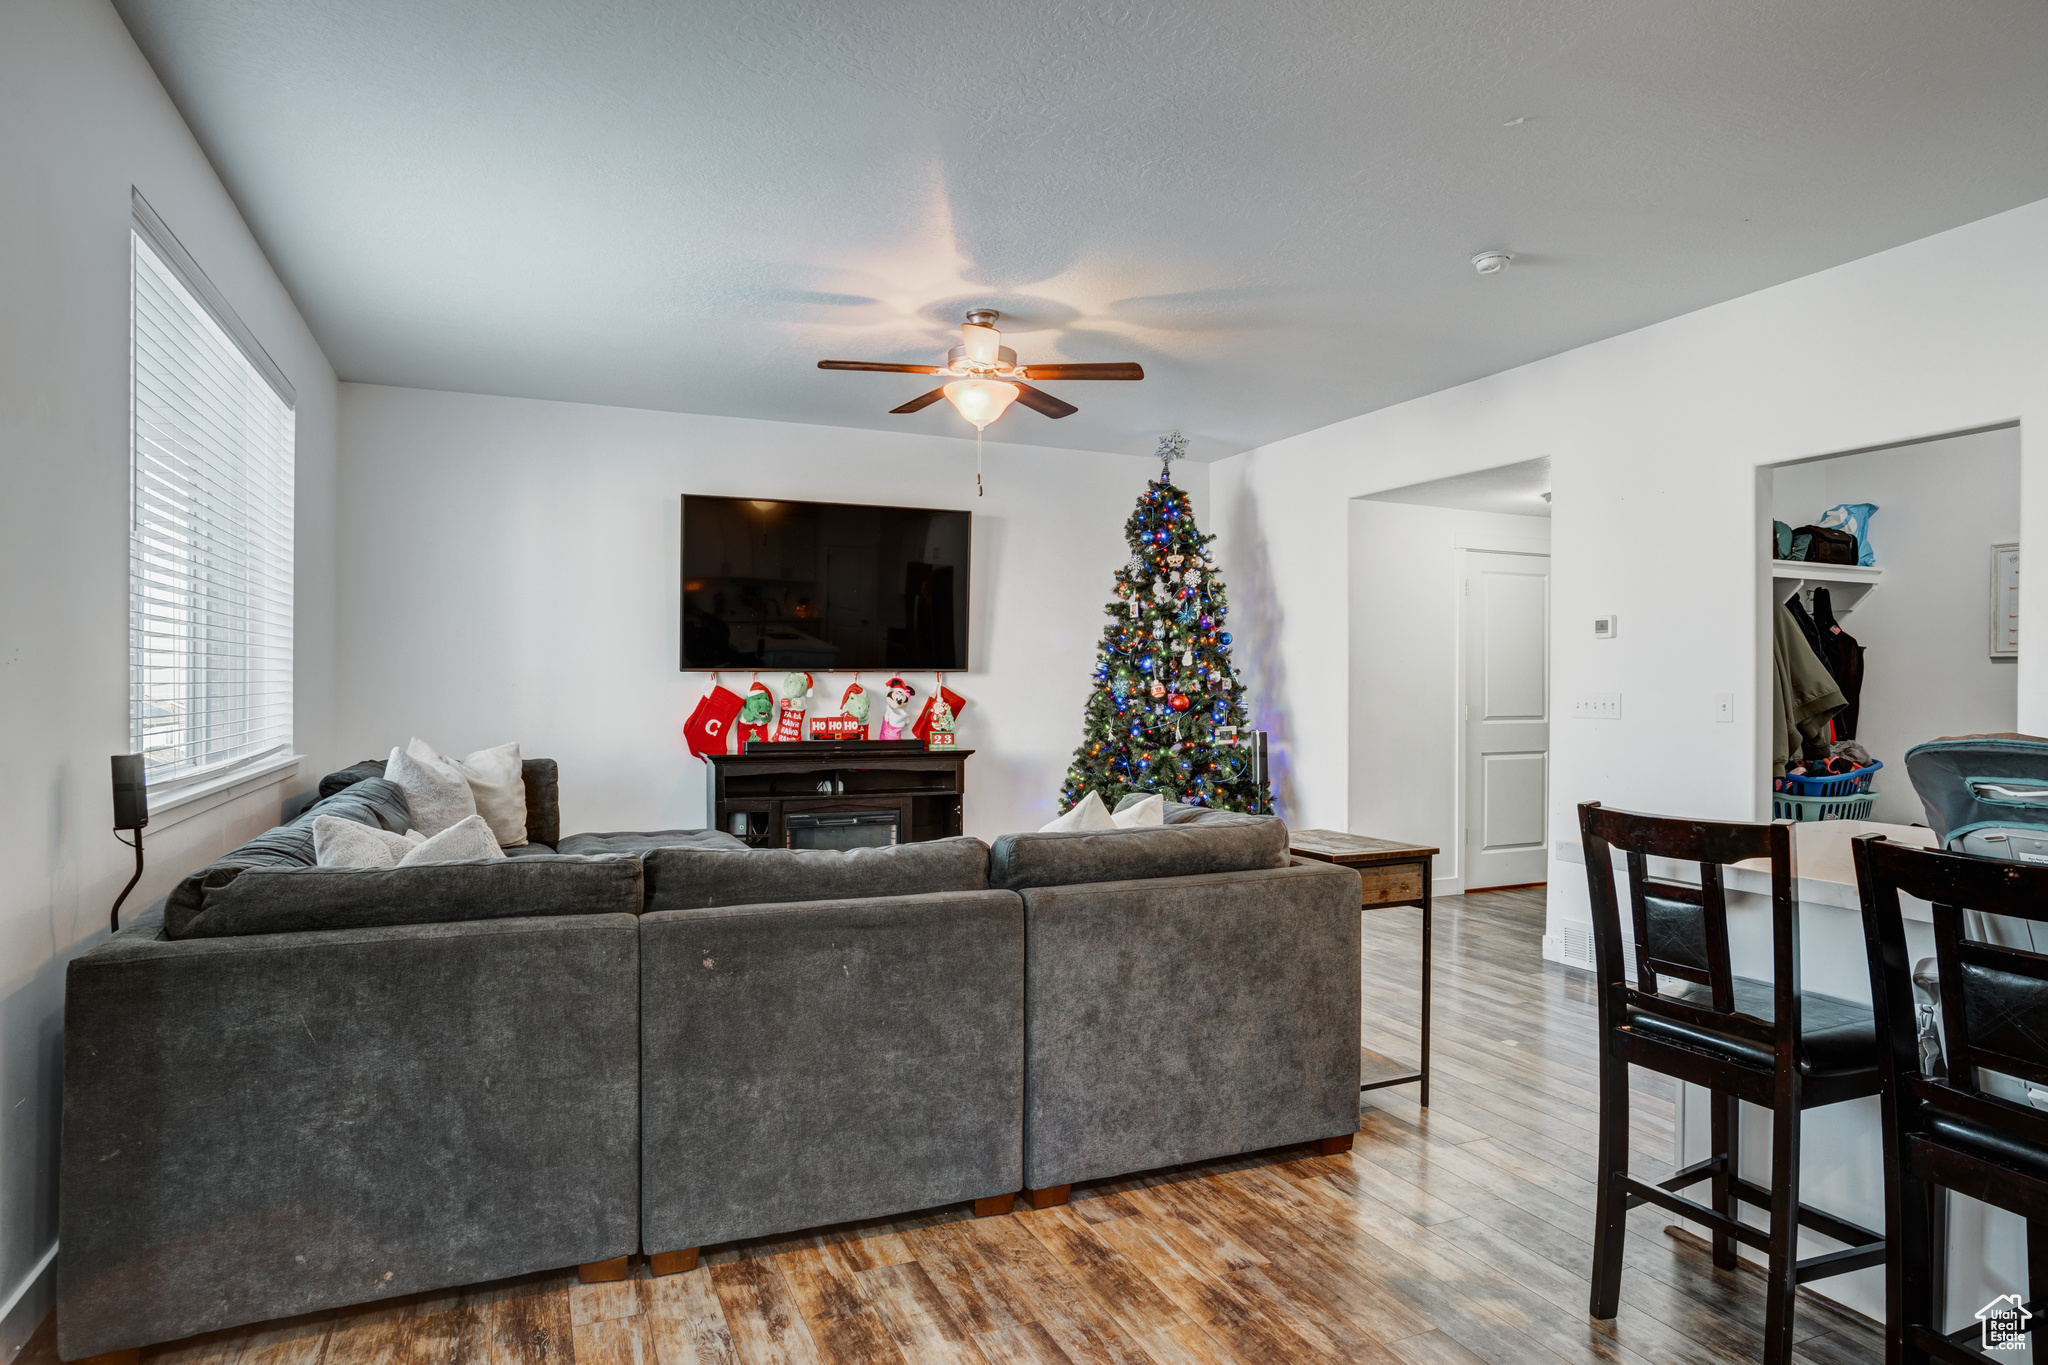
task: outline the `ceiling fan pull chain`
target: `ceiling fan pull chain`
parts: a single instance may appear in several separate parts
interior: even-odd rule
[[[984,496],[982,477],[982,446],[983,434],[981,429],[977,427],[977,497]]]

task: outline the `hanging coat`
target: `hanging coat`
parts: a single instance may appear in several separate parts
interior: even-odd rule
[[[1825,667],[1828,663],[1827,655],[1823,647],[1818,626],[1809,614],[1801,600],[1800,594],[1796,592],[1784,600],[1784,606],[1800,629],[1810,647],[1821,660]],[[1825,590],[1816,588],[1816,594]]]
[[[1825,666],[1809,644],[1790,611],[1781,603],[1774,614],[1773,771],[1782,773],[1789,759],[1827,755],[1827,720],[1845,707],[1847,701]]]
[[[1846,701],[1845,709],[1834,718],[1835,737],[1838,741],[1856,739],[1860,704],[1860,692],[1864,671],[1864,648],[1838,624],[1833,614],[1830,594],[1826,588],[1815,588],[1812,617],[1819,643],[1819,655],[1835,680]]]

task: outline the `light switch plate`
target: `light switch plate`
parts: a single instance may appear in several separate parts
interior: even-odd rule
[[[1594,638],[1598,640],[1611,640],[1618,636],[1618,614],[1609,613],[1595,616],[1593,623]]]
[[[1573,700],[1573,717],[1581,719],[1621,719],[1621,693],[1576,693]]]

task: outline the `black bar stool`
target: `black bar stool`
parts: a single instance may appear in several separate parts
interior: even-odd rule
[[[1884,1261],[1884,1236],[1798,1202],[1801,1112],[1877,1093],[1880,1084],[1873,1012],[1860,1004],[1802,991],[1790,824],[1723,823],[1626,813],[1588,802],[1579,808],[1592,911],[1599,993],[1600,1131],[1591,1317],[1608,1320],[1617,1313],[1628,1210],[1653,1203],[1712,1229],[1714,1265],[1732,1270],[1737,1241],[1767,1253],[1764,1365],[1785,1365],[1792,1357],[1796,1286]],[[1711,1090],[1711,1155],[1655,1186],[1629,1177],[1628,1065],[1635,1064]],[[1722,866],[1751,859],[1769,859],[1772,880],[1773,980],[1736,977],[1731,970]],[[1774,1118],[1770,1189],[1742,1178],[1739,1168],[1739,1101],[1770,1109]],[[1612,847],[1626,853],[1638,979],[1626,980]],[[1646,860],[1653,856],[1698,863],[1697,886],[1650,878]],[[1844,1249],[1798,1260],[1797,1237],[1802,1228],[1848,1244]],[[1769,1210],[1768,1233],[1738,1220],[1743,1203]],[[1711,1208],[1675,1192],[1711,1180]]]
[[[2048,1113],[1984,1092],[1979,1068],[2048,1086],[2048,956],[1966,937],[1964,909],[2048,923],[2048,868],[1921,850],[1865,834],[1853,841],[1880,1034],[1887,1206],[1894,1251],[1887,1258],[1887,1365],[1937,1361],[1973,1365],[1997,1358],[1963,1346],[1984,1331],[1977,1322],[1952,1335],[1942,1334],[1944,1190],[1954,1190],[2027,1218],[2028,1314],[2048,1303]],[[1923,1070],[1909,956],[1899,902],[1901,892],[1931,902],[1947,1078],[1932,1077]],[[2044,1360],[2036,1334],[2033,1359]]]

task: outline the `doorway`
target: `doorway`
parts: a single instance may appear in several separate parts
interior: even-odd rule
[[[1354,833],[1435,847],[1434,893],[1449,896],[1477,886],[1534,885],[1544,881],[1547,814],[1549,470],[1548,459],[1537,459],[1392,489],[1351,500],[1349,515],[1348,829]],[[1467,677],[1467,658],[1491,658],[1476,680]],[[1483,609],[1466,610],[1468,578]],[[1468,824],[1477,831],[1476,847],[1468,847]]]
[[[1464,890],[1540,885],[1547,877],[1547,809],[1550,713],[1549,672],[1550,556],[1467,549],[1459,552],[1462,560],[1461,637],[1462,868]]]

